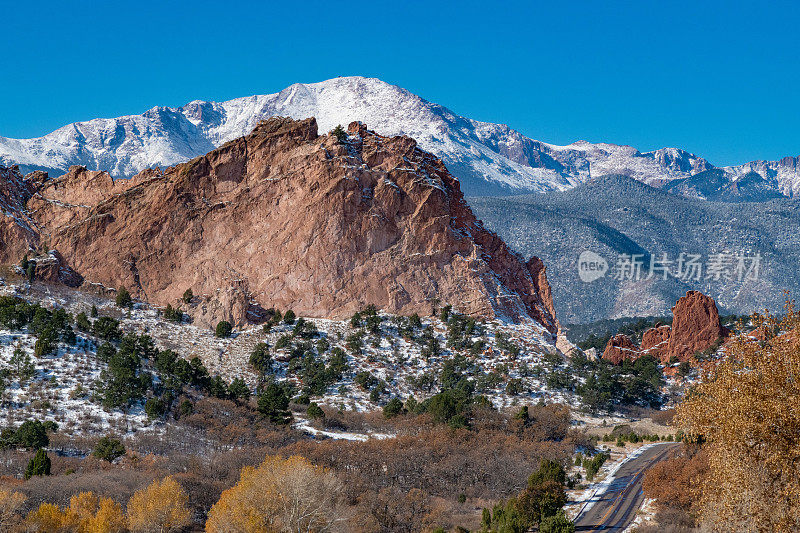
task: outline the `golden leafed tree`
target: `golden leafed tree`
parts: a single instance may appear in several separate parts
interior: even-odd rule
[[[206,533],[265,533],[322,532],[333,531],[340,518],[337,508],[340,502],[342,487],[340,482],[333,473],[312,464],[304,457],[296,456],[285,459],[275,456],[269,456],[257,467],[246,467],[242,469],[240,481],[233,487],[223,492],[219,500],[210,511],[206,526]]]
[[[708,472],[702,485],[701,517],[707,526],[714,531],[800,532],[800,317],[789,302],[783,319],[771,317],[753,317],[757,322],[756,334],[737,334],[726,346],[726,357],[722,363],[706,372],[701,383],[692,390],[678,409],[677,423],[685,429],[688,435],[701,441],[708,458]]]
[[[40,532],[58,532],[64,530],[66,522],[66,513],[61,510],[57,505],[48,503],[41,503],[39,507],[29,512],[25,520],[25,531]]]
[[[25,522],[26,531],[50,532],[101,533],[123,533],[126,529],[125,517],[120,504],[109,498],[101,498],[92,492],[83,492],[71,497],[69,506],[63,510],[53,504],[42,504],[28,515]]]
[[[14,530],[21,520],[19,513],[27,498],[22,493],[3,490],[0,490],[0,533],[7,533]]]
[[[188,498],[185,492],[174,478],[168,477],[160,481],[156,480],[146,488],[136,492],[131,498],[127,506],[128,526],[133,533],[165,533],[179,530],[191,524],[191,513],[187,506]]]

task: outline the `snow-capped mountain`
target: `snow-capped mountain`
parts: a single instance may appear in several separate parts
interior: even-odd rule
[[[690,177],[715,168],[705,159],[676,148],[666,148],[644,153],[628,146],[580,141],[561,147],[531,139],[505,125],[482,122],[457,115],[443,106],[429,102],[406,90],[374,78],[342,77],[311,84],[295,84],[276,94],[251,96],[222,102],[193,101],[179,108],[155,107],[142,114],[109,119],[98,119],[70,124],[40,138],[19,140],[0,137],[0,165],[19,164],[24,171],[39,169],[60,173],[77,164],[92,170],[106,170],[116,176],[130,176],[145,168],[172,165],[203,154],[226,142],[250,132],[260,120],[273,116],[288,116],[298,119],[316,116],[321,132],[357,119],[383,135],[404,134],[415,138],[422,148],[440,156],[454,175],[460,178],[463,190],[469,195],[527,193],[569,189],[594,177],[606,174],[623,174],[655,186]],[[763,181],[757,189],[769,188],[791,197],[800,192],[799,157],[788,157],[777,161],[759,161],[721,169],[725,186],[735,187],[740,178],[747,177],[749,185],[756,173]],[[675,187],[701,197],[703,187]]]

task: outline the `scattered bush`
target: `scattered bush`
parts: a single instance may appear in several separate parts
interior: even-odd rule
[[[227,338],[231,336],[233,328],[230,322],[223,320],[218,323],[216,327],[215,332],[216,337],[221,338]]]
[[[100,459],[110,463],[122,456],[126,453],[126,449],[120,440],[107,436],[103,436],[98,442],[94,450],[92,455]]]
[[[117,306],[121,308],[132,308],[133,304],[132,298],[129,292],[125,287],[122,287],[118,290],[115,301]]]

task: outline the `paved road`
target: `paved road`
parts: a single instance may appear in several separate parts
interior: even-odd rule
[[[643,502],[644,498],[642,491],[642,479],[646,470],[655,463],[667,457],[670,451],[679,445],[675,443],[655,444],[637,457],[623,463],[617,471],[611,484],[590,509],[582,513],[575,522],[576,531],[587,532],[603,531],[620,532],[630,525]]]

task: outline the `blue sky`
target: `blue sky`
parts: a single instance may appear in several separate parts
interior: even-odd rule
[[[664,146],[680,146],[721,165],[800,154],[800,31],[800,6],[796,3],[692,2],[502,2],[331,2],[296,1],[268,2],[52,2],[3,2],[0,48],[3,81],[0,85],[0,136],[36,137],[72,121],[139,113],[155,105],[178,106],[195,99],[216,100],[278,91],[293,82],[314,82],[341,75],[373,76],[397,84],[470,118],[505,123],[534,138],[564,144],[580,139],[630,144],[644,151]]]

